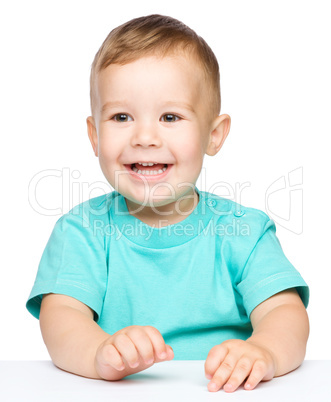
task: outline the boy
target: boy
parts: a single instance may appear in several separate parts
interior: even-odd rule
[[[204,359],[209,391],[235,391],[244,381],[245,389],[253,389],[260,382],[286,373],[298,367],[304,359],[309,327],[306,310],[309,293],[306,283],[284,255],[275,234],[275,225],[263,212],[242,206],[196,188],[195,184],[201,171],[204,155],[217,155],[230,130],[230,116],[220,114],[220,95],[218,63],[212,51],[202,38],[182,23],[169,17],[152,15],[135,19],[113,30],[108,36],[96,55],[91,70],[91,116],[87,118],[88,135],[105,177],[115,191],[79,205],[58,220],[43,254],[35,283],[27,303],[28,310],[40,320],[42,335],[54,364],[63,369],[86,377],[115,380],[146,369],[155,363],[173,359]]]

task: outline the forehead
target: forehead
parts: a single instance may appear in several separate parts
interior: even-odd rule
[[[199,104],[202,98],[201,94],[204,86],[204,74],[201,67],[195,62],[186,56],[180,55],[163,57],[153,56],[144,57],[130,63],[122,65],[118,64],[111,64],[97,75],[96,83],[97,96],[100,109],[108,102],[115,102],[122,99],[133,100],[139,99],[139,102],[155,99],[162,101],[182,102],[190,104],[193,106]]]

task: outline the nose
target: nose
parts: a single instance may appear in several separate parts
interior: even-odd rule
[[[157,129],[158,128],[153,125],[149,124],[140,124],[140,125],[136,127],[136,129],[131,138],[131,145],[134,147],[141,147],[145,148],[152,147],[160,147],[161,145],[161,139]]]

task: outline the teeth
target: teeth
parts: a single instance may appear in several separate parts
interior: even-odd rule
[[[139,165],[146,166],[152,166],[156,163],[149,162],[151,163],[138,163]]]
[[[153,170],[155,171],[143,170],[138,169],[135,167],[133,167],[132,170],[137,173],[139,174],[146,175],[157,175],[163,173],[167,168],[165,167],[162,169],[157,170],[159,171]]]

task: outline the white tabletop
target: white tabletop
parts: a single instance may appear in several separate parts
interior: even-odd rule
[[[88,401],[158,401],[234,401],[293,402],[294,400],[311,402],[316,401],[320,402],[331,401],[331,361],[327,360],[318,361],[314,360],[306,360],[298,369],[284,376],[275,378],[270,381],[260,383],[255,390],[247,391],[242,386],[233,393],[227,393],[221,390],[213,394],[207,390],[208,381],[204,376],[204,361],[174,361],[159,363],[142,372],[127,377],[121,381],[111,382],[84,378],[63,371],[57,368],[49,361],[0,361],[0,402],[77,401],[81,402]]]

